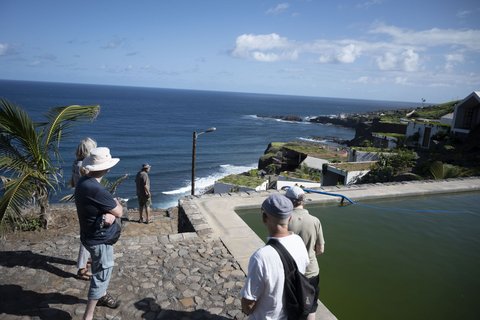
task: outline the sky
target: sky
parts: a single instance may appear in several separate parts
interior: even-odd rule
[[[383,100],[439,103],[463,98],[480,88],[480,1],[474,0],[269,0],[160,0],[156,1],[90,0],[77,1],[69,0],[0,0],[0,79],[97,84],[291,95]]]

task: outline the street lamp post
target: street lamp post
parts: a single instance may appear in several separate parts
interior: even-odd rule
[[[192,161],[191,180],[191,195],[195,195],[195,172],[196,152],[196,145],[197,137],[202,134],[211,132],[216,131],[216,127],[211,127],[204,131],[197,133],[195,130],[193,133],[192,152]]]

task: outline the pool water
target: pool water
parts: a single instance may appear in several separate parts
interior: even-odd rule
[[[358,204],[342,207],[331,205],[306,205],[307,209],[321,220],[326,243],[324,254],[318,258],[320,266],[320,300],[340,319],[383,319],[388,320],[403,319],[480,319],[480,205],[480,193],[462,193],[449,195],[439,195],[359,202]],[[238,213],[263,240],[267,237],[266,229],[262,224],[259,209],[238,211]]]

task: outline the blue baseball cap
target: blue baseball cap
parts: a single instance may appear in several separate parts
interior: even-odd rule
[[[281,219],[289,218],[292,213],[293,209],[293,205],[290,199],[279,193],[275,194],[271,194],[262,204],[262,209],[268,214]]]

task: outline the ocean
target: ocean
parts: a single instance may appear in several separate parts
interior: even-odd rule
[[[117,196],[129,199],[129,207],[137,207],[134,178],[143,163],[149,163],[152,167],[150,173],[153,208],[168,208],[177,205],[180,198],[191,193],[191,180],[193,131],[200,132],[215,126],[216,131],[199,135],[196,144],[196,193],[201,192],[226,175],[244,172],[257,166],[258,161],[270,142],[310,140],[314,137],[349,139],[354,137],[354,130],[337,126],[302,122],[289,122],[263,116],[275,116],[296,115],[305,118],[323,115],[335,115],[401,108],[416,107],[419,103],[367,100],[244,93],[95,85],[0,80],[0,97],[23,108],[35,120],[45,119],[44,115],[50,108],[75,104],[84,105],[101,105],[101,112],[94,122],[79,122],[61,142],[62,168],[65,186],[52,195],[51,202],[55,203],[63,196],[72,192],[67,186],[71,173],[71,168],[77,143],[86,136],[96,140],[99,146],[109,147],[113,156],[121,159],[106,177],[113,180],[126,174],[130,175],[117,190]]]

